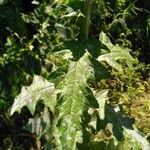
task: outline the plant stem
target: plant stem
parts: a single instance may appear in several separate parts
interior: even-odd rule
[[[91,12],[92,0],[85,0],[84,7],[84,8],[85,21],[83,21],[83,29],[84,33],[83,31],[84,36],[83,34],[85,40],[88,40],[89,32],[90,24]]]

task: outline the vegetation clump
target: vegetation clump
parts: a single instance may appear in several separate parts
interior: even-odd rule
[[[28,149],[47,150],[53,149],[64,150],[87,149],[92,150],[107,149],[124,150],[128,149],[141,150],[149,150],[150,128],[149,112],[150,108],[150,82],[149,78],[150,68],[149,64],[150,30],[150,16],[148,0],[118,0],[114,1],[106,0],[41,0],[26,1],[20,0],[0,0],[0,79],[0,126],[1,134],[0,149],[19,149],[24,150]]]

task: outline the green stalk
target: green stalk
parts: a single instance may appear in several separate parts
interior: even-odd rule
[[[84,40],[88,40],[89,34],[90,22],[91,14],[92,0],[85,0],[84,5],[84,10],[85,20],[84,20],[82,25],[83,35]]]

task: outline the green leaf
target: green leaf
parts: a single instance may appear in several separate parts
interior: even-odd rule
[[[59,107],[59,113],[60,111],[59,118],[59,124],[58,128],[61,134],[60,138],[62,145],[63,149],[68,150],[75,150],[76,148],[76,143],[78,142],[82,142],[81,125],[80,126],[81,120],[81,116],[84,108],[85,96],[83,91],[86,86],[86,82],[89,77],[90,77],[92,70],[89,58],[90,54],[86,52],[83,57],[81,57],[79,61],[73,62],[73,61],[70,63],[68,72],[65,77],[63,81],[59,84],[59,87],[62,91],[62,95],[61,104]]]
[[[54,2],[59,4],[64,3],[66,4],[69,3],[70,0],[55,0]]]
[[[107,53],[100,56],[98,58],[99,61],[103,61],[107,63],[114,68],[120,72],[123,73],[122,63],[121,63],[117,61],[123,60],[130,69],[133,69],[133,65],[135,62],[135,61],[132,56],[131,56],[129,52],[130,52],[130,50],[126,48],[123,48],[118,45],[113,45],[110,40],[106,35],[104,32],[101,32],[100,36],[100,40],[102,44],[106,46],[110,51],[110,53]]]
[[[35,109],[36,105],[39,100],[43,100],[46,106],[48,106],[52,112],[54,112],[54,108],[56,104],[56,97],[58,92],[55,88],[54,84],[49,82],[41,77],[35,75],[33,79],[33,83],[28,87],[22,87],[21,93],[16,97],[13,104],[11,110],[11,114],[10,112],[11,116],[15,111],[20,112],[22,107],[27,106],[31,113],[34,114]]]
[[[98,119],[104,120],[105,118],[105,106],[106,102],[108,99],[108,94],[109,90],[105,89],[107,90],[103,90],[99,92],[93,92],[96,94],[94,94],[99,106],[97,107],[99,108],[89,108],[88,112],[91,116],[91,120],[88,125],[94,129],[96,132],[97,128],[97,119]],[[97,118],[97,113],[99,117],[100,118]]]
[[[0,5],[3,5],[4,4],[6,0],[0,0]]]
[[[134,127],[133,129],[131,120],[127,117],[123,116],[121,112],[120,111],[119,107],[117,107],[114,109],[109,105],[107,104],[105,107],[105,119],[100,121],[98,120],[99,118],[98,114],[96,117],[94,110],[93,112],[94,109],[91,109],[89,112],[92,118],[91,117],[91,122],[89,123],[90,127],[91,127],[97,131],[97,134],[93,136],[93,140],[91,141],[92,143],[96,142],[99,147],[102,143],[102,140],[107,140],[107,143],[105,147],[106,149],[111,150],[109,149],[116,150],[127,150],[125,149],[134,150],[150,150],[150,145],[144,135],[140,134],[140,132]],[[108,131],[112,134],[104,134],[105,132],[103,131]],[[102,127],[102,124],[106,125],[104,126],[106,127]],[[105,129],[105,130],[102,129],[106,128]],[[99,108],[100,110],[100,105]]]
[[[41,116],[37,115],[33,118],[30,118],[27,125],[24,127],[25,130],[31,133],[35,133],[38,137],[40,139],[43,134],[45,134],[46,131],[50,125],[50,115],[48,110],[45,106],[44,111],[39,115]]]
[[[63,18],[68,17],[72,17],[77,16],[77,12],[75,11],[73,11],[61,17]]]
[[[67,27],[64,26],[64,25],[56,23],[55,26],[57,30],[59,36],[64,39],[73,39],[74,38],[73,31],[71,28]]]
[[[122,60],[125,61],[125,62],[130,69],[133,69],[133,66],[132,66],[134,62],[134,60],[131,56],[127,51],[121,50],[122,51],[116,50],[118,51],[114,51],[100,56],[98,58],[99,61],[104,61],[117,70],[122,73],[123,71],[122,64],[118,62],[118,60]]]
[[[110,40],[103,31],[102,31],[99,36],[99,40],[100,40],[102,44],[108,47],[108,49],[110,49],[114,46],[111,42]]]
[[[96,98],[98,102],[99,106],[99,108],[95,110],[99,111],[98,112],[100,118],[102,121],[105,117],[105,104],[108,99],[108,94],[109,90],[103,90],[97,93],[96,94]]]
[[[69,49],[64,49],[66,50],[59,51],[54,53],[54,56],[58,57],[65,60],[68,60],[73,58],[73,54],[72,53]]]
[[[150,150],[150,145],[146,138],[139,133],[138,131],[125,128],[124,129],[124,140],[123,142],[119,142],[117,148],[120,150],[124,150],[128,149],[131,150],[142,150],[140,149],[145,150]]]

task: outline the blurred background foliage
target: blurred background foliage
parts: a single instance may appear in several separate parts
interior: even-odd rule
[[[82,29],[81,24],[84,18],[83,7],[83,0],[75,1],[77,0],[17,0],[0,0],[0,80],[0,134],[1,138],[0,145],[0,149],[28,149],[25,147],[32,147],[34,150],[38,145],[35,136],[23,131],[22,127],[26,122],[29,115],[28,111],[19,116],[9,117],[9,110],[15,96],[20,92],[22,85],[29,85],[32,81],[33,74],[41,75],[47,78],[53,67],[57,67],[62,66],[62,61],[51,55],[54,49],[64,41],[81,40]],[[92,83],[92,86],[97,89],[110,88],[110,103],[114,106],[118,104],[122,106],[124,111],[131,117],[135,117],[135,122],[140,130],[149,135],[150,123],[149,117],[150,107],[150,65],[149,67],[150,59],[150,5],[149,0],[93,0],[91,19],[89,34],[89,41],[99,38],[99,33],[104,30],[108,35],[113,43],[132,49],[132,55],[137,59],[137,63],[135,65],[135,72],[126,69],[123,75],[112,69],[111,71],[112,77],[108,80]]]

